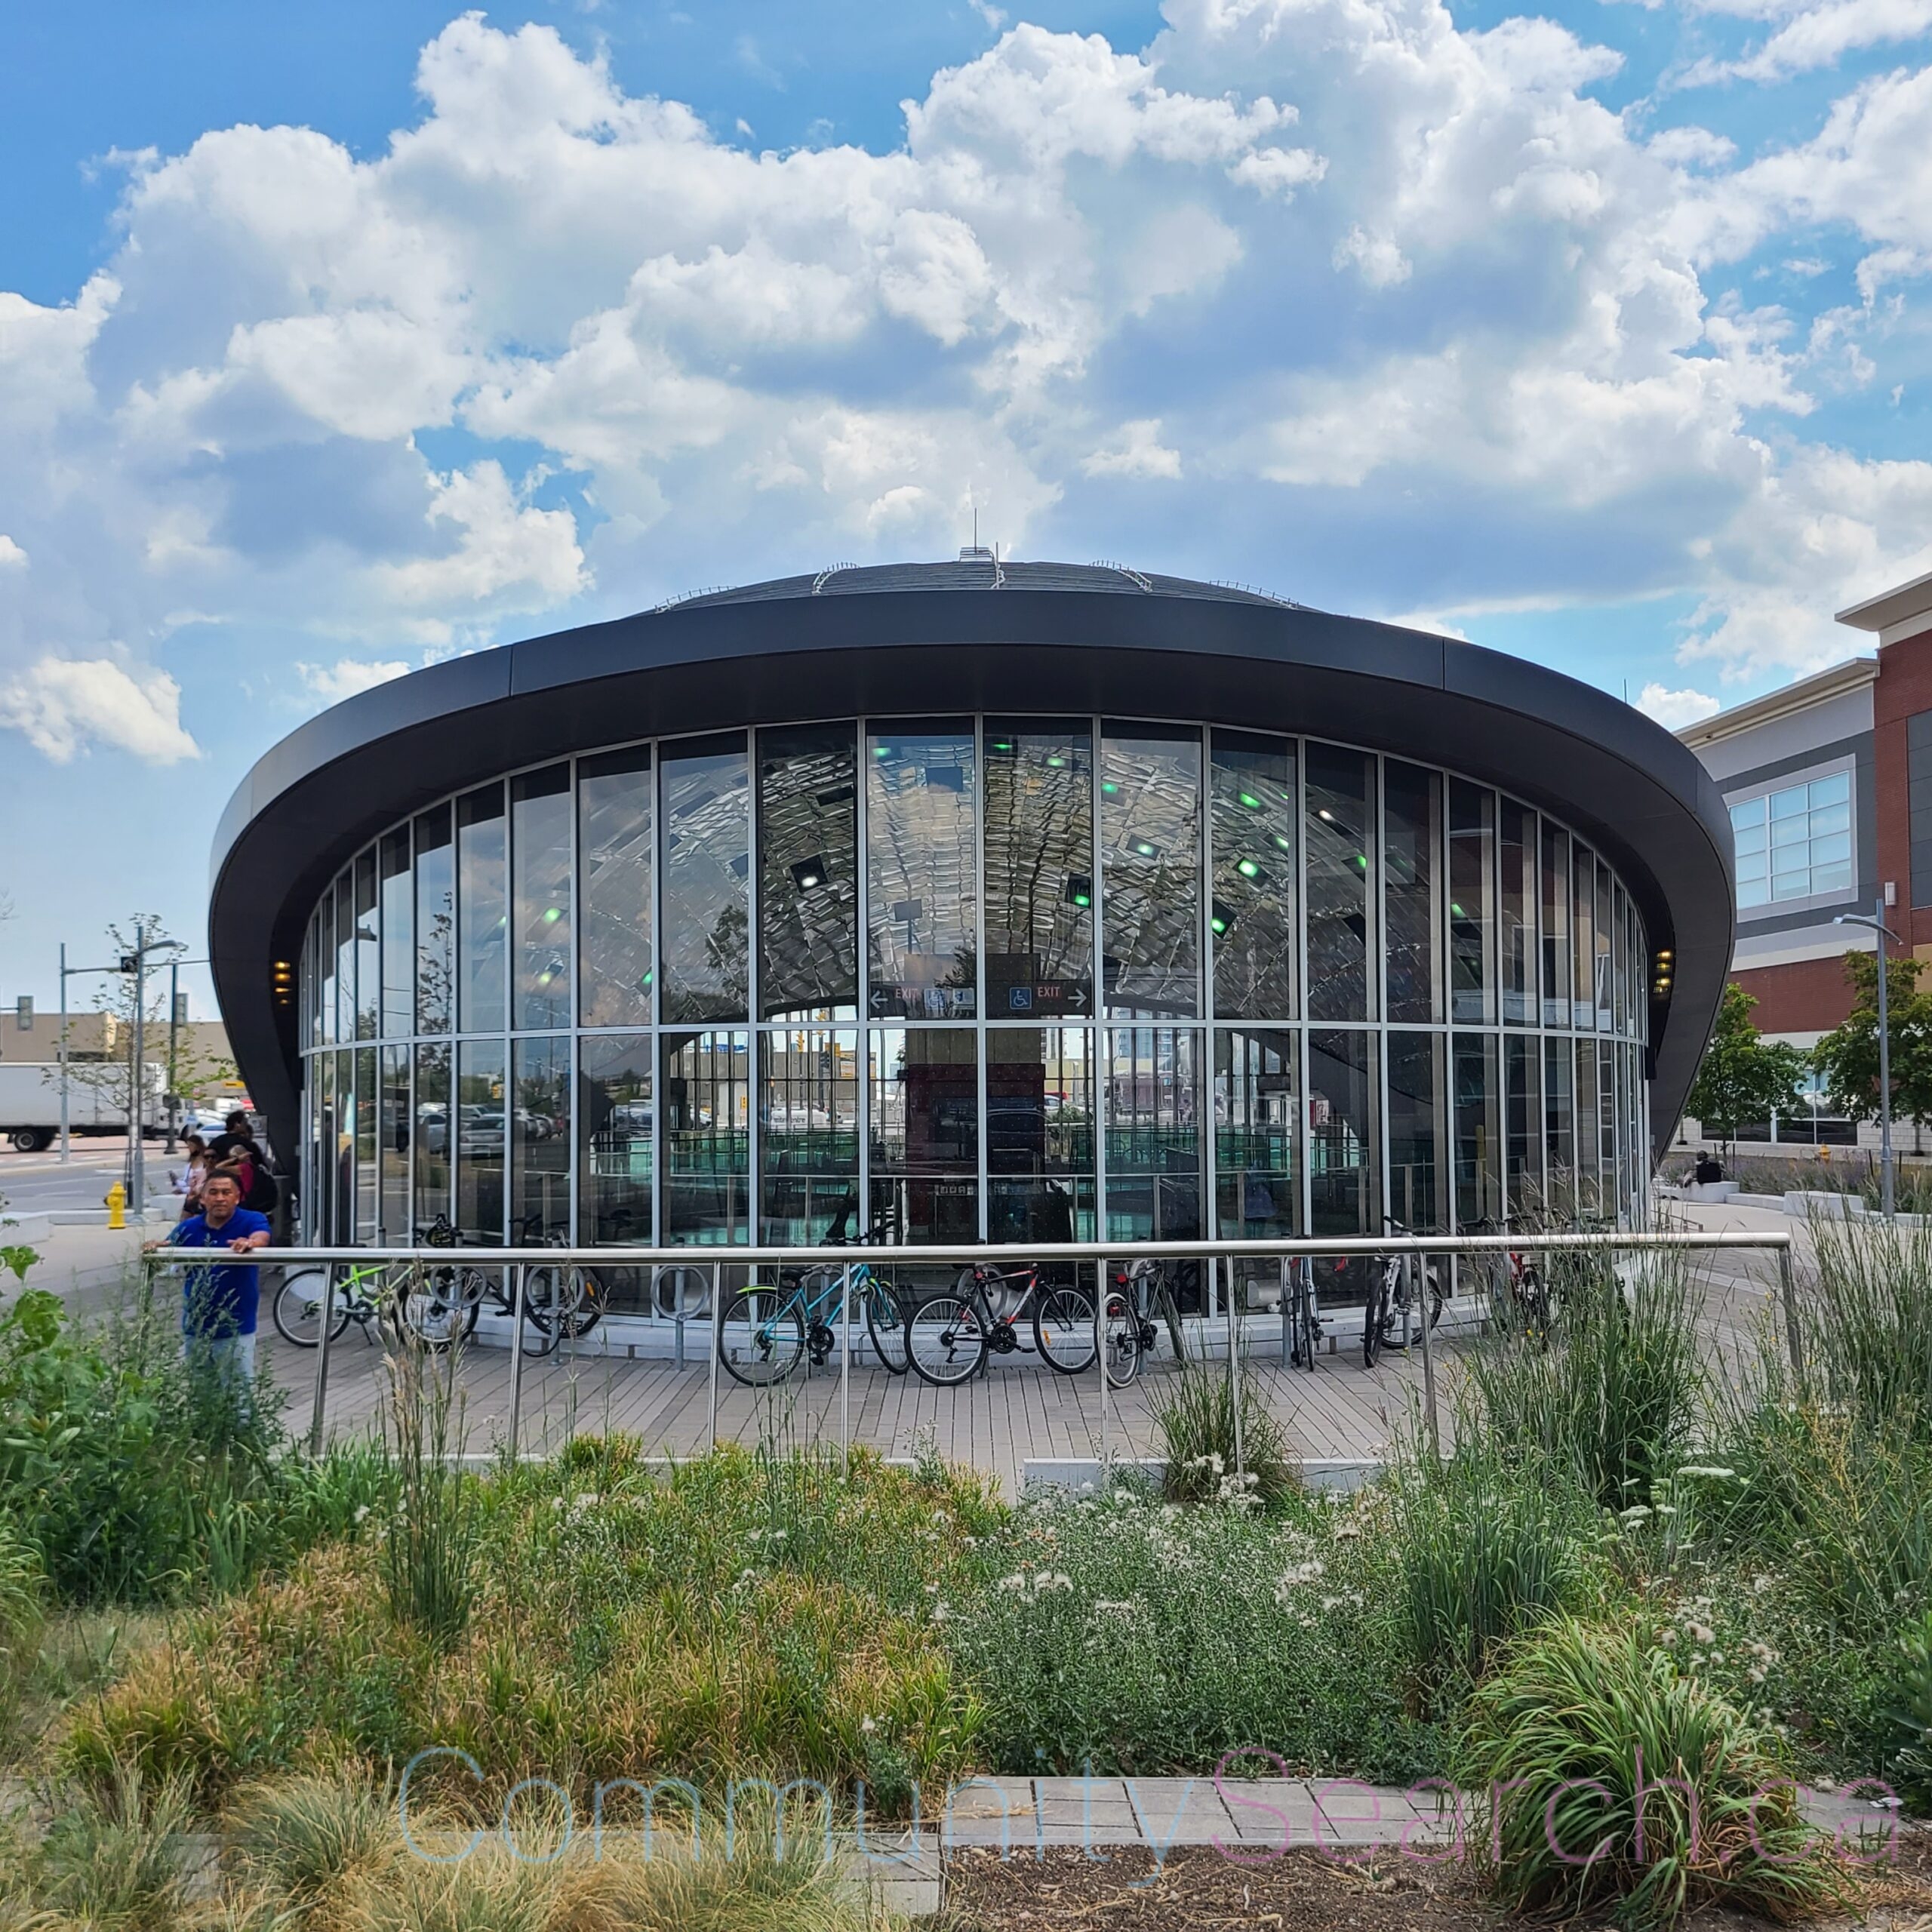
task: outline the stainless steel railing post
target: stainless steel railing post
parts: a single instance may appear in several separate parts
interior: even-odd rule
[[[718,1367],[722,1343],[721,1331],[722,1317],[721,1263],[713,1262],[711,1299],[712,1335],[708,1372],[708,1433],[709,1448],[715,1452],[718,1444]]]
[[[324,1297],[318,1344],[312,1418],[308,1438],[308,1454],[312,1460],[318,1458],[321,1453],[325,1427],[326,1393],[331,1353],[335,1294],[335,1264],[323,1263]]]
[[[515,1461],[518,1455],[523,1356],[523,1332],[527,1288],[527,1264],[515,1265],[515,1286],[512,1300],[509,1405],[507,1426],[507,1444],[510,1460]]]
[[[1100,1376],[1100,1461],[1102,1484],[1106,1484],[1110,1474],[1111,1453],[1110,1410],[1106,1352],[1106,1323],[1108,1266],[1104,1260],[1095,1262],[1095,1334],[1097,1364]]]
[[[1792,1245],[1789,1238],[1778,1250],[1780,1291],[1788,1352],[1793,1374],[1801,1390],[1805,1374],[1800,1318],[1797,1304],[1795,1275]]]
[[[1224,1302],[1228,1335],[1228,1369],[1236,1494],[1244,1493],[1244,1444],[1238,1353],[1238,1280],[1230,1257]],[[1209,1264],[1216,1286],[1219,1287],[1220,1275],[1220,1257],[1213,1257]]]
[[[1432,1451],[1438,1461],[1441,1454],[1435,1378],[1432,1346],[1433,1295],[1425,1257],[1411,1254],[1406,1264],[1413,1272],[1418,1291],[1414,1299],[1420,1314],[1426,1423]]]
[[[841,1478],[849,1481],[851,1452],[851,1430],[850,1407],[850,1374],[852,1339],[851,1309],[853,1284],[851,1268],[845,1269],[841,1281],[842,1343],[841,1358],[839,1398],[841,1425]]]

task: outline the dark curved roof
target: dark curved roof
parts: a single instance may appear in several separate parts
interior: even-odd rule
[[[296,959],[309,910],[342,863],[383,828],[457,789],[573,751],[648,737],[792,719],[986,709],[1178,718],[1331,738],[1448,767],[1550,810],[1607,855],[1636,900],[1654,946],[1675,954],[1675,992],[1651,1011],[1652,1128],[1658,1147],[1673,1128],[1712,1022],[1730,961],[1734,906],[1729,819],[1717,787],[1695,756],[1663,728],[1601,691],[1530,663],[1442,636],[1315,611],[1249,589],[1157,576],[1120,566],[1005,562],[983,554],[947,563],[838,568],[678,599],[654,611],[447,660],[352,697],[305,723],[260,758],[229,802],[214,840],[210,920],[212,969],[241,1069],[284,1148],[294,1146],[296,1048],[293,1006],[275,1001],[273,966]]]

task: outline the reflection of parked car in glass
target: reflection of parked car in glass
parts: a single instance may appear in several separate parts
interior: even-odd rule
[[[448,1123],[447,1113],[441,1108],[423,1108],[418,1114],[418,1134],[424,1152],[435,1155],[446,1153],[448,1147]]]
[[[501,1111],[485,1109],[480,1107],[466,1106],[460,1109],[460,1152],[485,1155],[501,1153],[506,1118]]]

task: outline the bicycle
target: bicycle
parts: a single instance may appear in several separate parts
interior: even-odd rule
[[[1500,1256],[1500,1268],[1492,1268],[1491,1308],[1495,1306],[1494,1283],[1499,1273],[1507,1291],[1510,1316],[1517,1331],[1527,1338],[1547,1345],[1556,1319],[1555,1294],[1534,1257],[1511,1249]],[[1475,1224],[1478,1232],[1509,1233],[1507,1224],[1486,1220]]]
[[[1391,1347],[1406,1352],[1414,1331],[1413,1319],[1417,1314],[1406,1257],[1390,1254],[1372,1272],[1368,1297],[1364,1312],[1363,1345],[1364,1367],[1373,1370],[1380,1355]],[[1447,1298],[1437,1266],[1431,1260],[1423,1264],[1429,1289],[1428,1305],[1424,1317],[1431,1331],[1436,1327]],[[1398,1235],[1409,1232],[1392,1217],[1385,1217],[1385,1229]]]
[[[1289,1262],[1288,1332],[1291,1365],[1313,1371],[1325,1329],[1319,1315],[1312,1261],[1303,1256]]]
[[[914,1308],[907,1326],[911,1367],[922,1380],[936,1386],[957,1386],[982,1370],[992,1353],[1008,1354],[1025,1349],[1017,1334],[1020,1317],[1030,1309],[1035,1352],[1062,1374],[1078,1375],[1093,1366],[1097,1352],[1094,1303],[1084,1291],[1069,1284],[1043,1287],[1041,1264],[1034,1262],[1006,1272],[977,1266],[965,1269],[953,1291],[924,1299]],[[1002,1314],[994,1315],[991,1298],[997,1294],[1006,1305]]]
[[[1137,1379],[1145,1359],[1154,1352],[1158,1343],[1157,1314],[1164,1322],[1178,1362],[1184,1367],[1188,1358],[1178,1307],[1168,1265],[1150,1258],[1142,1258],[1128,1269],[1115,1272],[1106,1298],[1103,1326],[1108,1378],[1112,1386],[1124,1389]]]
[[[786,1380],[807,1355],[814,1367],[823,1367],[836,1345],[848,1290],[863,1307],[866,1331],[875,1352],[890,1374],[904,1374],[909,1364],[906,1311],[896,1291],[878,1277],[869,1260],[843,1268],[825,1265],[782,1272],[777,1284],[752,1282],[726,1299],[719,1324],[717,1345],[720,1362],[734,1380],[750,1386],[771,1386]],[[882,1240],[888,1229],[881,1223],[848,1240],[842,1232],[849,1209],[841,1211],[823,1238],[822,1245],[842,1246]]]
[[[312,1263],[293,1269],[284,1277],[272,1306],[272,1319],[278,1334],[294,1346],[314,1347],[319,1343],[323,1308],[330,1307],[330,1340],[339,1340],[352,1320],[369,1343],[378,1326],[426,1349],[441,1349],[464,1339],[475,1324],[473,1311],[466,1326],[458,1318],[464,1306],[480,1303],[485,1290],[481,1275],[473,1267],[442,1266],[424,1271],[411,1263]],[[457,1234],[445,1216],[414,1231],[417,1242],[426,1246],[452,1246]]]

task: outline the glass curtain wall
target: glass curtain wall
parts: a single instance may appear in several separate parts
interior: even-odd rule
[[[446,1217],[469,1242],[565,1238],[596,1245],[797,1244],[876,1222],[912,1243],[1134,1241],[1201,1234],[1374,1236],[1387,1217],[1430,1231],[1521,1217],[1629,1216],[1647,1169],[1643,1066],[1652,958],[1641,909],[1606,860],[1531,805],[1441,770],[1342,746],[1208,726],[1081,718],[956,716],[837,721],[597,750],[477,787],[383,831],[322,893],[300,955],[305,1230],[338,1240],[398,1239]]]

